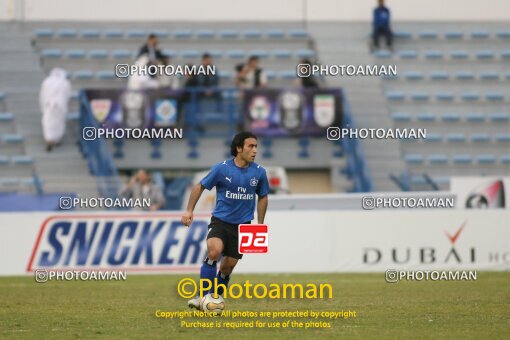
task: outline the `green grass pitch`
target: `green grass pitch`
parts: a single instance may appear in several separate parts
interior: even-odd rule
[[[156,318],[155,311],[189,311],[185,299],[178,296],[176,291],[177,283],[182,277],[197,277],[186,275],[128,275],[127,281],[109,282],[61,282],[36,283],[33,277],[0,277],[0,338],[140,338],[201,339],[213,338],[252,339],[375,338],[453,338],[508,339],[510,332],[510,272],[479,272],[477,281],[457,282],[437,282],[425,281],[415,282],[385,283],[384,274],[342,274],[248,275],[234,274],[232,282],[241,284],[248,279],[253,283],[330,283],[333,287],[333,298],[321,300],[271,300],[227,299],[227,308],[232,311],[274,311],[299,310],[330,311],[349,310],[357,312],[357,318],[331,320],[331,328],[325,329],[282,328],[201,329],[181,328],[181,320]],[[212,320],[195,318],[187,321],[200,320],[205,321]]]

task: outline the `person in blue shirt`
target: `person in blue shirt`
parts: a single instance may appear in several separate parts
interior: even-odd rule
[[[378,0],[378,7],[375,8],[373,12],[373,31],[372,35],[373,41],[373,46],[379,49],[379,40],[381,36],[384,36],[386,40],[386,44],[389,49],[392,49],[392,41],[393,35],[390,26],[390,11],[385,5],[383,0]]]
[[[216,204],[213,211],[207,239],[207,255],[201,267],[200,278],[209,280],[213,282],[216,277],[218,283],[227,286],[232,272],[238,261],[242,256],[238,251],[238,224],[249,224],[254,219],[255,203],[256,196],[258,196],[257,209],[257,224],[263,224],[268,204],[269,185],[265,169],[254,162],[257,152],[257,137],[250,132],[244,131],[237,134],[233,139],[231,145],[231,153],[234,158],[223,161],[214,165],[208,174],[192,189],[186,211],[180,220],[185,226],[190,226],[193,220],[193,211],[204,189],[210,190],[216,186]],[[198,296],[188,301],[189,307],[199,309],[200,298]],[[219,271],[216,273],[216,265],[221,255],[223,256],[221,262]],[[218,289],[218,294],[223,295],[223,290],[221,285]]]

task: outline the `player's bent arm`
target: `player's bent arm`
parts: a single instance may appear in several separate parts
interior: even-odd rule
[[[268,195],[261,197],[259,195],[257,206],[257,218],[258,224],[262,224],[264,223],[265,215],[267,210],[268,204]]]
[[[191,192],[188,203],[186,213],[182,216],[181,221],[184,225],[189,226],[191,225],[193,218],[193,211],[201,195],[205,188],[201,183],[198,183],[193,189]]]

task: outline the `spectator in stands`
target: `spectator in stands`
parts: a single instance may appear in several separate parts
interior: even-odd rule
[[[219,83],[219,77],[215,74],[199,74],[195,77],[196,79],[196,84],[198,87],[211,88],[218,87]],[[208,66],[213,65],[212,55],[205,53],[202,57],[202,65],[206,70]],[[209,90],[204,92],[203,96],[212,98],[217,96],[218,92],[216,92]]]
[[[153,183],[150,176],[148,172],[144,170],[140,170],[133,176],[132,176],[127,185],[124,186],[119,193],[120,198],[129,198],[142,200],[145,199],[150,199],[150,211],[155,211],[164,207],[165,203],[165,199],[163,194],[160,188]]]
[[[375,8],[373,12],[373,31],[372,35],[373,41],[373,47],[379,48],[379,40],[381,36],[385,36],[387,47],[391,50],[393,49],[392,45],[393,35],[390,26],[390,11],[385,5],[383,0],[378,0],[378,7]]]
[[[160,86],[160,82],[156,79],[151,78],[148,74],[138,73],[129,76],[128,83],[128,89],[133,90],[140,90],[153,88],[157,88]],[[135,63],[138,67],[149,64],[149,57],[145,54],[139,57]]]
[[[158,77],[160,87],[164,87],[169,88],[174,90],[179,88],[179,78],[175,75],[159,74]],[[163,66],[166,66],[171,64],[171,59],[168,57],[166,57],[163,62]]]
[[[138,58],[143,55],[147,55],[151,64],[156,64],[165,62],[167,56],[162,53],[158,48],[158,37],[154,34],[149,34],[146,44],[141,47],[138,54]]]
[[[313,74],[311,74],[307,76],[303,76],[299,77],[298,82],[299,80],[299,85],[303,87],[304,88],[319,88],[319,84]],[[313,64],[310,60],[305,58],[300,61],[300,64],[310,65],[310,68]]]
[[[259,58],[256,56],[251,56],[246,64],[241,64],[236,66],[237,75],[236,76],[236,86],[242,89],[262,88],[267,85],[267,78],[263,70],[258,67],[259,62]]]
[[[40,103],[40,108],[43,115],[42,120],[43,135],[47,145],[46,150],[49,152],[60,142],[65,132],[68,107],[68,102],[71,96],[71,85],[67,78],[65,70],[58,68],[54,68],[43,82],[41,88],[39,99]]]

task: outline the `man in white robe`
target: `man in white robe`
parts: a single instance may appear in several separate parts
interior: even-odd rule
[[[154,88],[158,88],[160,85],[159,81],[155,78],[151,78],[146,72],[135,73],[130,75],[128,81],[128,86],[127,84],[128,89],[133,90],[141,90]],[[136,60],[135,65],[138,66],[138,70],[142,66],[148,65],[150,60],[146,54],[143,54]]]
[[[71,84],[67,79],[65,70],[58,68],[54,68],[43,82],[41,88],[39,100],[40,102],[40,108],[43,115],[42,120],[43,135],[47,145],[47,151],[51,151],[54,146],[60,142],[65,132],[68,107],[68,102],[71,96]]]

